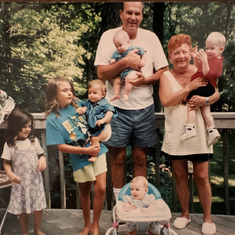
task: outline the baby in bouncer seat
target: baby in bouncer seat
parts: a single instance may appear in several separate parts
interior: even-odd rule
[[[148,194],[148,182],[146,178],[142,176],[136,176],[131,182],[131,196],[127,195],[124,196],[123,199],[124,202],[122,206],[123,211],[128,212],[138,209],[143,213],[150,213],[157,210],[156,201],[156,197],[152,194]],[[160,229],[159,225],[157,221],[153,221],[155,222],[150,222],[148,225],[148,231],[150,235],[159,235],[160,233]],[[129,221],[126,223],[128,227],[128,231],[127,235],[133,235],[137,234],[137,227],[138,229],[137,223]]]

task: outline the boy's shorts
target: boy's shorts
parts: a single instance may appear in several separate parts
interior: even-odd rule
[[[214,94],[215,92],[215,87],[209,83],[208,82],[207,86],[203,87],[200,87],[190,92],[188,96],[188,100],[189,100],[195,95],[203,96],[204,97],[208,97]]]
[[[156,125],[155,120],[154,105],[150,105],[150,106],[143,109],[135,110],[126,110],[117,108],[118,116],[111,121],[112,135],[111,137],[105,144],[112,147],[125,147],[130,144],[136,147],[148,147],[155,146],[157,140]]]
[[[103,173],[107,172],[106,155],[107,154],[101,154],[96,160],[96,161],[86,166],[85,167],[74,172],[74,178],[75,182],[80,183],[82,183],[90,181],[95,181],[97,176]]]

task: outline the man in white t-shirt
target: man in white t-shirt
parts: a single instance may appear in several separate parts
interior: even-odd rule
[[[140,56],[136,54],[138,49],[129,52],[126,57],[111,65],[109,62],[113,53],[116,49],[113,42],[113,37],[116,32],[121,29],[125,30],[128,34],[130,38],[130,45],[136,47],[141,47],[146,50],[148,55],[146,63],[139,73],[139,77],[133,83],[133,88],[129,95],[129,100],[124,102],[120,99],[116,100],[110,103],[118,110],[118,118],[111,120],[112,132],[112,136],[108,142],[111,159],[111,166],[112,180],[114,189],[114,193],[116,200],[119,192],[123,185],[124,179],[124,167],[126,155],[126,148],[129,143],[132,147],[132,154],[134,165],[134,176],[146,176],[146,159],[148,147],[156,145],[156,135],[155,120],[153,98],[153,89],[152,85],[158,81],[162,73],[168,69],[168,63],[162,48],[162,46],[158,38],[153,32],[139,28],[141,22],[143,18],[143,2],[124,2],[122,11],[120,9],[120,17],[122,21],[122,26],[117,28],[111,29],[104,32],[100,40],[96,53],[95,66],[97,66],[97,72],[98,76],[101,80],[106,81],[107,90],[106,97],[109,100],[115,95],[112,87],[112,79],[119,76],[122,71],[128,67],[139,70]],[[122,88],[121,97],[123,91]]]

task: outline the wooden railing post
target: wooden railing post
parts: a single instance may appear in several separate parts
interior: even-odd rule
[[[224,129],[226,130],[223,130],[223,154],[224,172],[224,191],[225,209],[225,214],[229,215],[230,214],[230,210],[229,193],[229,186],[228,182],[229,176],[229,161],[227,152],[228,148],[228,129]]]
[[[161,153],[160,144],[158,140],[156,144],[155,159],[155,173],[156,183],[156,187],[159,188],[160,184],[160,172],[159,168],[160,162],[160,157]],[[158,133],[158,130],[157,131]]]
[[[80,196],[79,184],[77,182],[76,185],[76,207],[77,209],[81,209]]]
[[[194,169],[193,164],[191,161],[188,161],[188,166],[189,182],[189,191],[190,195],[189,200],[189,207],[190,213],[193,213],[194,211],[194,186],[193,173]]]
[[[106,153],[107,165],[107,170],[108,168],[107,175],[106,184],[107,184],[106,188],[107,202],[107,210],[112,210],[112,206],[113,190],[111,176],[111,160],[110,153],[108,152]]]
[[[44,183],[45,191],[47,206],[49,208],[51,208],[51,204],[50,189],[50,185],[49,181],[50,183],[49,176],[49,168],[48,155],[46,145],[46,131],[44,128],[42,131],[41,129],[41,134],[42,148],[44,149],[44,153],[46,157],[47,162],[47,166],[45,170],[44,171]]]
[[[66,209],[66,189],[65,185],[64,168],[64,164],[63,153],[61,151],[57,151],[59,152],[59,158],[60,174],[60,184],[61,200],[61,207],[62,209]]]
[[[174,174],[172,177],[172,210],[173,212],[177,212],[177,197],[176,188],[176,184]]]

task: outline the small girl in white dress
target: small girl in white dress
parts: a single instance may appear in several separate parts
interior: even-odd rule
[[[43,210],[46,206],[45,194],[43,185],[43,181],[41,173],[46,167],[46,159],[42,149],[37,138],[32,135],[33,123],[33,118],[31,114],[26,111],[15,108],[9,116],[8,119],[8,124],[6,134],[6,142],[3,150],[2,157],[4,160],[4,168],[12,183],[12,187],[10,201],[8,208],[8,212],[19,216],[22,234],[24,235],[28,235],[28,214],[32,212],[34,213],[34,232],[38,235],[45,235],[40,229],[41,219],[42,221]]]

